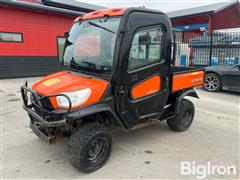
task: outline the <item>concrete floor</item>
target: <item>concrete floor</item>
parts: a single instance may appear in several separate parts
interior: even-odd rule
[[[1,115],[1,144],[2,151],[1,155],[2,165],[2,178],[20,178],[24,179],[29,178],[60,178],[64,179],[77,178],[99,178],[103,179],[110,178],[154,178],[165,179],[194,178],[197,176],[191,175],[183,176],[180,172],[180,165],[181,161],[194,161],[198,164],[206,164],[209,160],[212,164],[219,165],[235,165],[239,171],[239,110],[240,98],[239,94],[225,92],[219,93],[209,93],[203,90],[198,90],[200,100],[192,99],[196,107],[196,113],[194,122],[189,130],[181,133],[171,131],[164,122],[148,127],[128,132],[118,131],[113,134],[114,139],[113,150],[111,157],[104,167],[91,174],[84,174],[79,172],[71,166],[66,158],[66,149],[65,144],[67,139],[57,142],[57,144],[49,146],[43,142],[36,136],[32,132],[29,127],[29,120],[27,114],[22,108],[22,103],[19,88],[26,79],[13,79],[11,80],[2,80],[0,89]],[[238,179],[239,175],[233,176],[215,174],[206,178],[231,178]],[[40,78],[31,78],[27,81],[33,82]]]

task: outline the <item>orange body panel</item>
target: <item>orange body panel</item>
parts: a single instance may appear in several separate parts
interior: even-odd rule
[[[178,91],[184,89],[196,86],[199,86],[203,84],[204,82],[204,71],[200,70],[202,71],[199,71],[187,73],[173,75],[172,84],[172,92]]]
[[[161,79],[159,75],[155,75],[144,81],[139,84],[133,86],[133,88],[131,90],[131,95],[133,99],[137,99],[143,97],[156,93],[159,91],[160,91],[161,87]]]
[[[125,10],[127,9],[125,8],[113,8],[109,9],[104,9],[91,12],[77,18],[74,20],[76,21],[88,19],[98,18],[106,16],[119,16],[123,15]]]
[[[35,83],[32,87],[32,89],[41,95],[45,95],[60,94],[64,92],[68,92],[75,91],[87,88],[91,88],[91,94],[87,101],[83,104],[82,103],[81,107],[89,104],[91,104],[99,101],[104,93],[109,83],[109,82],[103,80],[85,77],[78,76],[67,72],[59,72],[52,74],[45,77],[39,81]],[[55,97],[51,97],[53,98],[50,98],[52,104],[54,108],[59,108]],[[76,107],[73,108],[79,108],[80,106]]]

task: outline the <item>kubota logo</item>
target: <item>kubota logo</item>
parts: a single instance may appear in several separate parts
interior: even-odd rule
[[[192,83],[201,82],[203,81],[203,78],[196,78],[191,81]]]

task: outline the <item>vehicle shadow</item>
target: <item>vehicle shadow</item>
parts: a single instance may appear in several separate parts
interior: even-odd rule
[[[142,144],[147,141],[151,138],[157,137],[161,136],[164,140],[165,138],[165,136],[174,136],[174,134],[178,132],[175,132],[170,130],[167,125],[166,122],[158,122],[160,123],[153,124],[142,128],[131,130],[124,130],[120,128],[115,129],[111,131],[113,138],[113,147],[118,145],[119,144],[133,144],[138,145]],[[68,138],[70,137],[65,137],[58,140],[55,145],[62,147],[65,152],[66,155],[67,153],[67,146]],[[121,151],[119,148],[113,148],[113,153],[117,153]],[[43,142],[42,144],[47,144]]]
[[[165,139],[170,136],[175,136],[177,132],[175,133],[168,128],[166,122],[160,122],[162,123],[157,123],[146,127],[133,130],[126,131],[119,128],[112,131],[113,141],[113,145],[112,154],[110,160],[111,161],[115,159],[121,159],[121,157],[125,157],[126,153],[128,154],[135,154],[148,149],[145,145],[151,143],[148,141],[158,138],[160,141]],[[77,170],[73,167],[72,167],[68,158],[67,148],[68,138],[66,137],[58,140],[55,144],[50,146],[44,142],[39,139],[37,143],[35,140],[35,144],[43,151],[45,151],[41,153],[48,157],[48,158],[52,157],[52,163],[58,163],[58,166],[63,166],[61,167],[69,169],[70,173],[68,174],[69,178],[88,177],[88,174],[82,173]],[[54,174],[54,178],[62,176],[59,174]],[[52,152],[57,152],[53,157]],[[99,173],[97,170],[93,175]]]
[[[222,93],[229,95],[239,96],[240,94],[239,92],[229,91],[224,90],[217,92],[211,92],[206,90],[202,87],[198,87],[197,90],[201,90],[200,91],[212,94],[224,94]]]

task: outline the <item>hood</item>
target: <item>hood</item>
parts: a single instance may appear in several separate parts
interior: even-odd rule
[[[33,83],[32,89],[41,95],[46,95],[59,94],[64,92],[68,92],[75,91],[87,88],[91,88],[91,94],[88,101],[84,104],[84,105],[96,102],[100,100],[106,89],[109,83],[109,82],[106,81],[101,79],[97,79],[90,77],[85,77],[72,74],[68,72],[59,72],[47,76],[43,78],[34,84]]]

